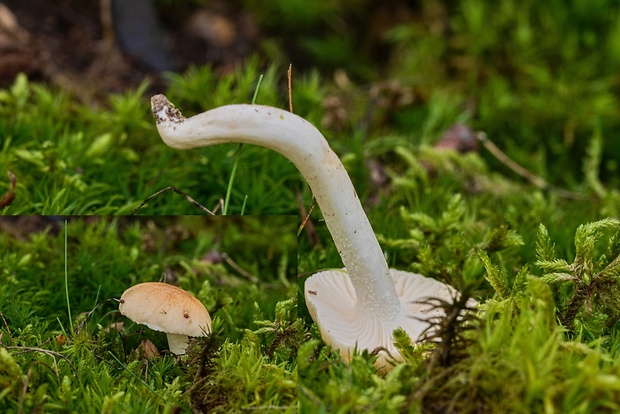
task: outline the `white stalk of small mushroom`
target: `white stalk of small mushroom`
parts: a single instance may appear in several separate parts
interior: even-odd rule
[[[281,109],[259,105],[230,105],[216,108],[186,119],[163,95],[155,95],[151,102],[159,133],[166,144],[176,149],[186,149],[233,142],[258,145],[274,150],[289,159],[298,169],[309,185],[346,269],[316,273],[306,280],[304,289],[307,306],[313,319],[319,326],[323,339],[340,353],[345,360],[350,360],[355,350],[370,350],[381,349],[376,364],[378,368],[389,368],[388,359],[401,360],[400,355],[393,342],[393,331],[402,328],[415,342],[430,325],[420,319],[442,315],[442,310],[420,302],[430,298],[438,298],[450,302],[456,293],[454,289],[436,280],[419,275],[390,269],[346,170],[321,133],[305,119]]]

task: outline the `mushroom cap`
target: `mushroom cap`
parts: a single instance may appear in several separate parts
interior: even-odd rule
[[[445,315],[444,310],[423,301],[436,298],[449,302],[458,294],[455,289],[439,281],[421,275],[394,269],[390,270],[400,304],[403,310],[401,317],[395,320],[383,321],[359,305],[354,288],[346,269],[334,269],[317,273],[306,280],[304,294],[310,314],[319,327],[323,340],[334,348],[338,350],[345,361],[350,361],[355,349],[372,351],[382,346],[385,350],[379,352],[376,367],[381,368],[388,368],[388,359],[402,360],[399,352],[394,345],[393,332],[400,327],[408,334],[413,342],[417,341],[430,324],[424,320]]]
[[[146,282],[134,286],[126,290],[120,298],[119,310],[121,314],[127,317],[136,323],[143,324],[154,330],[174,334],[185,335],[195,337],[206,336],[211,330],[211,318],[205,307],[199,300],[183,289],[165,283],[153,282]]]

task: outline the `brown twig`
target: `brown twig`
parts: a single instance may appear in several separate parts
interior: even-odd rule
[[[213,214],[217,213],[217,211],[221,209],[223,210],[224,202],[224,201],[221,197],[213,210],[212,209]]]
[[[303,386],[304,385],[300,385],[299,387],[298,385],[298,390],[312,403],[316,406],[318,407],[325,408],[325,406],[323,402],[308,388]]]
[[[173,191],[182,196],[188,201],[200,209],[204,212],[210,215],[215,215],[215,213],[206,208],[189,196],[173,186],[169,186],[161,190],[160,190],[146,198],[136,209],[134,209],[130,215],[135,215],[135,213],[145,205],[152,199],[157,196],[167,191]]]
[[[222,257],[226,262],[231,267],[240,274],[252,282],[257,284],[261,282],[257,277],[248,272],[231,259],[228,254],[224,252],[223,254],[222,252]]]
[[[112,9],[111,0],[101,0],[99,14],[100,12],[100,19],[102,31],[102,39],[103,43],[106,47],[110,48],[114,46],[116,42],[116,38],[114,30],[114,21]]]
[[[304,218],[298,229],[297,235],[299,236],[300,232],[305,229],[309,239],[312,246],[319,246],[321,245],[319,236],[313,224],[309,219],[314,207],[316,203],[314,196],[312,202],[308,211],[306,211],[302,198],[300,190],[296,195],[300,216]]]
[[[76,335],[83,327],[86,323],[87,321],[99,306],[103,304],[111,301],[115,301],[118,302],[118,299],[113,298],[109,298],[102,301],[96,304],[94,308],[92,309],[87,313],[82,321],[76,329],[75,331]]]
[[[283,411],[287,411],[297,407],[295,406],[283,406],[269,405],[265,405],[267,406],[246,407],[242,407],[241,410],[244,411],[272,411],[276,410]]]
[[[33,370],[34,365],[41,365],[47,368],[51,371],[54,372],[57,379],[59,386],[61,383],[61,381],[57,364],[54,358],[54,369],[47,364],[41,361],[36,361],[31,365],[29,367],[26,375],[23,381],[22,388],[22,392],[21,394],[18,408],[17,413],[21,413],[22,412],[29,383]],[[33,413],[37,411],[36,409],[33,409]]]
[[[297,235],[299,235],[303,229],[305,229],[313,247],[321,244],[317,233],[312,223],[308,221],[311,214],[316,203],[316,199],[313,197],[311,205],[307,213],[301,197],[301,193],[297,191],[297,201],[301,216],[304,217],[302,222],[298,230]],[[292,64],[290,64],[287,72],[288,84],[289,112],[293,113],[292,86]]]
[[[586,200],[588,197],[582,194],[570,191],[551,185],[543,179],[535,175],[512,160],[503,152],[488,138],[484,132],[480,132],[475,135],[482,144],[494,157],[511,170],[520,176],[524,178],[537,187],[547,191],[553,192],[564,198],[579,200]]]
[[[25,401],[25,397],[27,392],[29,380],[32,373],[32,366],[30,366],[25,377],[23,381],[22,387],[22,391],[20,396],[19,403],[17,411],[17,414],[21,414],[23,409],[23,406]]]
[[[27,352],[39,352],[53,357],[56,365],[55,357],[61,358],[67,362],[71,368],[75,375],[75,377],[79,379],[78,373],[76,369],[72,363],[69,358],[57,352],[35,347],[13,346],[7,346],[0,342],[0,346],[2,346],[8,350],[20,350],[13,355],[18,355]]]
[[[10,331],[9,325],[5,318],[4,314],[1,311],[0,313],[0,317],[2,320],[10,337],[12,338],[11,329]],[[1,341],[1,337],[0,335],[0,339]],[[0,334],[1,336],[1,332]]]
[[[293,113],[292,89],[292,64],[289,64],[289,67],[287,72],[288,82],[288,88],[289,108],[289,112]]]

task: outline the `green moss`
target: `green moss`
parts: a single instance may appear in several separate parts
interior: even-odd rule
[[[150,217],[138,219],[69,219],[67,282],[65,286],[62,233],[54,222],[33,232],[6,229],[0,232],[0,404],[9,411],[138,412],[200,409],[211,412],[254,410],[298,412],[617,412],[619,407],[618,258],[620,253],[617,218],[620,211],[618,168],[618,70],[620,63],[620,11],[614,1],[486,2],[482,0],[416,2],[414,13],[402,15],[397,25],[371,25],[376,9],[363,0],[281,4],[248,0],[243,2],[266,31],[262,50],[276,62],[266,66],[254,57],[225,76],[206,66],[167,76],[169,98],[189,116],[220,104],[249,103],[263,74],[256,103],[288,107],[285,65],[293,60],[293,111],[319,126],[346,166],[392,267],[420,272],[455,285],[482,304],[474,317],[437,322],[442,344],[413,344],[400,333],[395,336],[406,361],[385,375],[374,371],[372,353],[357,354],[349,365],[323,343],[299,293],[305,277],[319,268],[343,266],[316,208],[310,217],[319,242],[303,233],[295,240],[300,204],[310,206],[312,195],[293,166],[281,156],[258,147],[225,145],[185,152],[169,149],[159,139],[149,110],[147,84],[110,99],[101,109],[88,108],[63,92],[32,83],[22,76],[0,94],[0,169],[16,175],[15,200],[1,211],[8,214],[128,214],[154,192],[173,185],[209,209],[216,209],[230,190],[227,218],[165,217],[203,212],[172,191],[156,196],[137,212]],[[131,284],[160,278],[163,273],[196,295],[214,312],[215,335],[195,342],[189,357],[179,362],[167,355],[149,362],[133,353],[143,337],[165,349],[165,337],[128,323],[122,331],[112,329],[121,319],[112,300]],[[464,153],[434,147],[446,129],[460,122],[482,131],[511,159],[551,185],[534,185],[483,147]],[[220,262],[208,255],[212,248],[233,260]],[[0,178],[0,193],[10,190],[10,180]],[[269,216],[234,217],[242,212]],[[70,316],[64,290],[69,289]]]
[[[294,405],[296,389],[296,350],[300,340],[297,304],[289,299],[296,267],[296,218],[283,216],[235,218],[199,217],[108,218],[96,217],[70,217],[67,226],[67,281],[65,286],[64,224],[50,217],[2,218],[2,272],[0,276],[0,376],[2,405],[16,411],[139,412],[180,410],[189,411],[191,407],[209,407],[209,412],[228,412],[250,407]],[[165,334],[132,323],[118,313],[116,300],[125,289],[137,283],[163,278],[195,294],[207,304],[214,320],[213,336],[195,341],[187,357],[177,358],[165,352],[167,345]],[[142,358],[136,351],[142,340],[151,340],[164,355],[153,359]],[[65,287],[69,293],[70,315],[66,304]],[[272,237],[280,240],[277,246],[270,243]]]

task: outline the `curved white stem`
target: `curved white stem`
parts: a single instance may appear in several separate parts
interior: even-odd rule
[[[309,185],[320,209],[352,282],[358,300],[357,304],[359,311],[369,313],[380,320],[402,320],[404,314],[397,295],[385,258],[348,175],[339,159],[320,132],[306,120],[289,112],[272,107],[256,105],[232,105],[216,108],[187,119],[162,95],[156,95],[151,100],[153,113],[157,121],[158,131],[167,145],[181,150],[223,143],[237,142],[257,145],[269,148],[288,158],[298,169]]]

